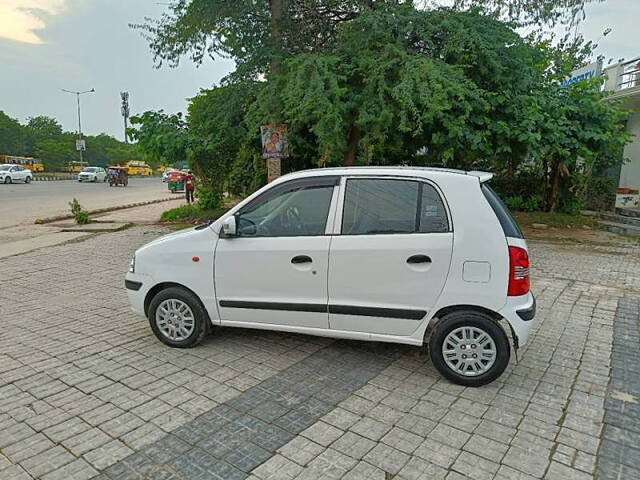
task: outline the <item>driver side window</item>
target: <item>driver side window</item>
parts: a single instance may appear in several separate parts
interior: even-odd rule
[[[241,237],[270,237],[293,236],[313,236],[324,235],[330,205],[334,187],[326,185],[295,189],[283,192],[273,197],[268,198],[247,210],[237,214],[237,235]]]

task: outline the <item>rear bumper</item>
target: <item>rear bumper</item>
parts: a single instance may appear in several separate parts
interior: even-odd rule
[[[507,302],[503,308],[498,313],[507,320],[513,333],[516,346],[521,346],[527,343],[532,328],[536,310],[536,303],[535,298],[530,291],[528,294],[516,297],[508,297]]]

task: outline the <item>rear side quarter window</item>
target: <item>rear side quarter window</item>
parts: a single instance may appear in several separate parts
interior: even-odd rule
[[[524,238],[520,228],[506,206],[495,192],[494,190],[489,187],[486,183],[481,184],[481,189],[484,195],[499,221],[506,237],[517,238],[521,239]]]

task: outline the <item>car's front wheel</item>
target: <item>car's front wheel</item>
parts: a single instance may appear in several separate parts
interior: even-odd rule
[[[510,357],[510,347],[508,339],[504,331],[497,322],[488,315],[478,311],[458,311],[445,315],[438,323],[429,340],[429,349],[432,362],[441,374],[450,380],[461,385],[477,387],[490,383],[499,377],[507,367]]]
[[[170,287],[159,292],[150,303],[148,311],[148,316],[152,330],[159,340],[172,347],[185,348],[192,347],[200,343],[209,330],[210,321],[206,311],[195,294],[183,288],[177,287]]]
[[[12,182],[12,181],[11,177],[7,176],[8,177],[5,177],[4,183],[7,184],[13,183]]]

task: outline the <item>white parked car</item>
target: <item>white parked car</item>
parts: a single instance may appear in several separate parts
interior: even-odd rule
[[[77,178],[79,182],[106,182],[107,178],[106,170],[101,167],[86,167],[79,173]]]
[[[4,183],[9,184],[15,182],[19,182],[30,183],[33,179],[33,175],[31,170],[25,168],[20,165],[8,164],[0,165],[0,183]]]
[[[433,363],[444,376],[462,385],[477,386],[489,383],[502,374],[512,355],[507,334],[510,330],[515,350],[527,341],[535,312],[535,300],[529,289],[528,247],[516,222],[488,184],[491,173],[407,167],[361,167],[302,171],[281,177],[244,200],[217,221],[162,237],[140,248],[134,255],[125,283],[133,310],[149,318],[152,330],[161,341],[173,347],[194,347],[215,326],[245,327],[344,338],[427,346]]]

